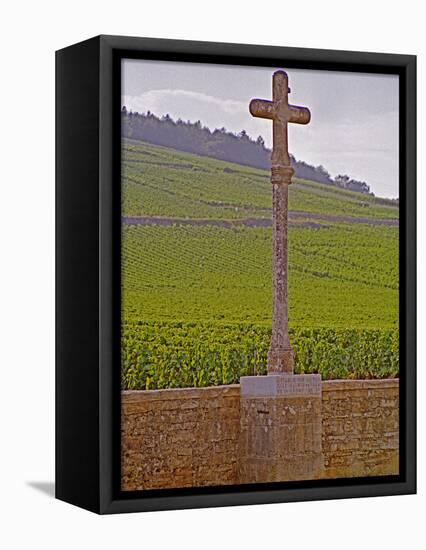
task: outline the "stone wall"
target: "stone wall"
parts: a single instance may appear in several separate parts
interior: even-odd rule
[[[122,490],[132,490],[234,484],[237,477],[240,424],[240,408],[239,385],[204,388],[163,390],[153,391],[122,391]]]
[[[399,380],[335,380],[322,382],[322,448],[324,459],[324,477],[332,478],[360,476],[389,475],[399,473]]]
[[[122,391],[122,490],[130,490],[235,484],[240,483],[244,450],[244,432],[248,418],[240,399],[240,385],[218,387],[148,391]],[[322,417],[322,471],[318,477],[329,478],[398,474],[399,390],[398,380],[350,381],[322,381],[321,406],[318,412]],[[287,399],[278,398],[273,415],[279,414],[281,405],[288,407]],[[297,479],[289,469],[287,480]],[[268,481],[259,479],[259,471],[252,482]],[[269,430],[272,435],[277,430]]]

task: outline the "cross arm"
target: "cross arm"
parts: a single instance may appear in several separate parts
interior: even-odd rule
[[[252,116],[256,117],[269,119],[273,119],[275,115],[274,110],[274,104],[272,101],[260,99],[254,99],[250,102],[249,109]]]
[[[290,105],[288,105],[289,111],[289,115],[288,120],[290,123],[307,124],[309,123],[311,118],[311,114],[309,109],[305,107]]]
[[[308,108],[298,106],[290,105],[287,108],[278,106],[272,101],[260,99],[253,99],[250,103],[249,108],[251,115],[255,117],[269,119],[271,120],[276,119],[286,122],[301,124],[307,124],[310,122],[311,114]]]

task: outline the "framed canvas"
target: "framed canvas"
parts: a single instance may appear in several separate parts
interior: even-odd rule
[[[98,513],[109,513],[415,493],[416,481],[416,56],[106,36],[100,36],[58,51],[56,55],[56,259],[56,497]]]

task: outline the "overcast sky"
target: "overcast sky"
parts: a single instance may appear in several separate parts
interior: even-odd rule
[[[289,69],[290,103],[309,107],[312,121],[306,126],[291,124],[289,130],[289,150],[298,159],[314,165],[322,164],[333,176],[343,172],[356,179],[366,181],[377,196],[398,197],[398,76],[355,73]],[[254,97],[271,99],[271,78],[274,70],[285,67],[272,68],[135,60],[123,60],[122,103],[129,109],[143,113],[149,110],[160,117],[167,113],[173,118],[194,121],[199,120],[211,129],[224,127],[235,133],[245,129],[252,138],[262,134],[268,148],[272,145],[272,122],[252,117],[248,110],[249,101]]]

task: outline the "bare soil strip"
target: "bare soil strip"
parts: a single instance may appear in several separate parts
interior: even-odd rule
[[[122,216],[122,223],[128,225],[158,225],[163,226],[182,225],[205,226],[209,225],[227,228],[232,228],[239,225],[250,227],[270,227],[272,223],[271,219],[265,218],[253,218],[229,220],[221,219],[200,219],[178,218],[150,216]],[[289,212],[289,222],[290,226],[305,227],[320,229],[325,225],[311,220],[314,219],[322,222],[345,223],[350,223],[374,225],[378,225],[399,226],[399,219],[377,219],[358,217],[316,214],[307,212]]]

